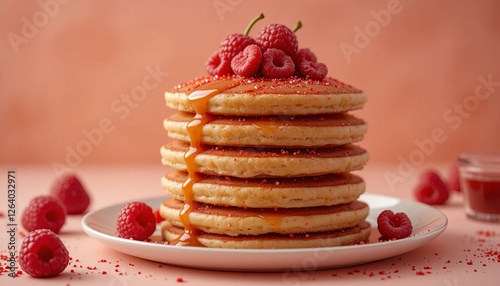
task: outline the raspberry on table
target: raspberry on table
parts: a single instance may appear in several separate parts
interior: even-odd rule
[[[19,252],[19,264],[22,270],[31,276],[40,278],[45,277],[51,277],[56,276],[62,272],[68,265],[69,261],[69,253],[59,237],[53,232],[47,229],[39,229],[29,233],[23,240]]]
[[[118,235],[123,238],[136,240],[143,241],[150,237],[154,232],[156,228],[156,218],[153,211],[151,207],[146,204],[142,202],[132,202],[125,205],[121,210],[118,216],[117,223],[117,227]]]
[[[448,183],[447,181],[450,192],[452,190],[459,192],[461,192],[460,179],[460,177],[458,165],[457,163],[454,163],[449,172]]]
[[[58,200],[65,206],[67,214],[83,214],[88,207],[90,203],[90,198],[78,177],[74,174],[67,173],[58,178],[55,182],[50,192],[50,195]]]
[[[219,76],[229,74],[233,74],[231,67],[231,61],[226,59],[221,59],[217,50],[216,52],[212,54],[205,64],[208,74],[212,76]]]
[[[261,48],[264,54],[268,49],[272,48],[279,49],[289,56],[293,56],[297,53],[298,49],[298,41],[293,31],[284,25],[280,24],[271,24],[266,26],[261,30],[256,39],[257,43]]]
[[[401,212],[394,214],[394,212],[390,210],[385,210],[380,213],[377,219],[377,227],[379,231],[383,238],[388,239],[399,239],[407,237],[411,235],[413,229],[411,221],[405,213]]]
[[[21,218],[23,227],[29,232],[38,229],[49,229],[55,233],[58,233],[61,228],[64,224],[66,219],[66,211],[63,205],[57,200],[50,196],[41,195],[43,196],[38,196],[32,199],[24,211]]]
[[[261,74],[266,77],[273,78],[285,78],[289,77],[293,75],[295,71],[295,65],[291,57],[285,54],[282,50],[273,48],[268,48],[263,54],[262,61],[260,69]]]
[[[241,52],[237,56],[232,59],[231,63],[231,67],[235,74],[246,77],[249,77],[254,75],[259,71],[262,59],[262,52],[258,45],[253,44],[248,46]]]
[[[419,184],[417,186],[414,191],[416,199],[421,202],[431,205],[437,205],[444,204],[448,200],[449,196],[449,191],[448,187],[436,171],[428,170],[421,175]]]

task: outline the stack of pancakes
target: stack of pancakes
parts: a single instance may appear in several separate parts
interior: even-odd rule
[[[180,85],[165,93],[166,106],[180,111],[164,120],[164,126],[172,141],[161,147],[162,163],[176,169],[162,178],[162,185],[170,197],[161,204],[160,213],[166,221],[162,228],[163,237],[172,244],[227,248],[285,248],[320,247],[353,244],[367,240],[371,227],[365,220],[369,211],[368,206],[357,199],[365,190],[365,181],[350,172],[363,168],[369,157],[364,149],[352,144],[362,139],[367,130],[366,122],[346,112],[362,108],[367,97],[359,90],[332,78],[316,81],[302,78],[274,79],[225,76],[198,78]]]

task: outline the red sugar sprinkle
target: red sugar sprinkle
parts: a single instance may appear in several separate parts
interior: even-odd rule
[[[180,283],[184,282],[183,278],[182,277],[178,277],[176,281]]]
[[[418,271],[417,270],[416,275],[424,275],[426,274],[422,271]]]

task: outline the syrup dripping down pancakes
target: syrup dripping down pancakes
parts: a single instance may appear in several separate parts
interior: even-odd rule
[[[163,237],[172,244],[179,245],[233,248],[285,248],[333,246],[359,243],[368,239],[371,227],[364,221],[368,215],[368,206],[357,199],[365,190],[364,179],[350,172],[362,169],[368,159],[367,151],[355,144],[362,140],[367,128],[366,123],[347,112],[362,108],[367,96],[356,88],[328,77],[321,81],[293,77],[285,79],[246,78],[233,75],[201,77],[182,84],[165,93],[166,105],[180,111],[164,120],[164,127],[172,140],[161,147],[162,163],[176,169],[162,178],[162,186],[170,196],[160,207],[160,213],[166,221],[162,228]]]

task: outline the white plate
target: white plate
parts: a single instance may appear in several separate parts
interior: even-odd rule
[[[95,238],[106,245],[120,252],[145,259],[178,266],[204,269],[234,271],[300,271],[340,267],[366,263],[391,257],[411,251],[426,244],[444,231],[447,225],[447,217],[438,210],[430,206],[416,202],[392,197],[372,194],[363,194],[360,199],[370,205],[370,214],[367,221],[376,227],[376,218],[380,212],[386,209],[390,209],[395,212],[404,211],[412,221],[414,231],[410,237],[398,240],[383,242],[376,242],[359,245],[319,248],[250,250],[246,249],[217,249],[194,247],[164,245],[164,244],[123,239],[116,236],[116,219],[120,210],[126,203],[114,205],[88,213],[82,219],[83,230],[90,236]],[[166,196],[142,200],[156,210]]]

